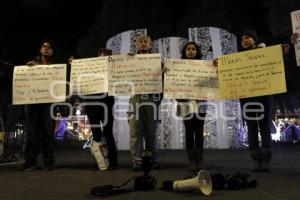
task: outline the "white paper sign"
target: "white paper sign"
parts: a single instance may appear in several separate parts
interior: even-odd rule
[[[203,60],[175,59],[165,59],[165,67],[169,70],[165,73],[164,86],[164,97],[171,99],[197,99],[201,100],[218,99],[218,81],[217,68],[213,66],[212,61]]]
[[[291,12],[291,19],[292,23],[293,33],[297,33],[296,32],[300,34],[300,10],[296,10],[298,11]],[[297,44],[295,44],[295,51],[297,66],[300,66],[300,36],[297,40]]]
[[[267,47],[225,55],[218,58],[218,69],[219,77],[220,97],[223,99],[236,99],[276,94],[286,92],[286,83],[284,69],[284,65],[281,45]]]
[[[13,105],[22,104],[30,104],[47,103],[60,102],[65,101],[66,95],[66,64],[56,64],[54,65],[38,65],[30,67],[28,66],[17,66],[14,68],[13,83]]]
[[[72,61],[70,82],[71,82],[72,93],[78,95],[84,95],[101,93],[108,92],[108,83],[107,76],[108,78],[107,62],[107,58],[109,57],[94,57],[96,58],[77,59]]]
[[[116,96],[125,96],[137,94],[141,94],[162,93],[162,85],[161,62],[161,58],[160,54],[138,54],[133,56],[123,55],[118,55],[109,57],[108,61],[109,65],[109,95]]]

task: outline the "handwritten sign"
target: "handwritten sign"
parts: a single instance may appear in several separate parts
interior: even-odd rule
[[[296,10],[298,11],[291,12],[291,19],[292,23],[293,33],[297,33],[296,32],[300,34],[300,10]],[[297,40],[297,44],[295,44],[295,52],[296,56],[297,66],[300,66],[300,36]]]
[[[286,85],[281,45],[278,45],[269,47],[227,55],[220,57],[218,63],[219,67],[218,68],[220,92],[220,97],[226,99],[235,99],[267,95],[286,92]]]
[[[201,99],[199,100],[218,99],[218,79],[217,68],[213,66],[212,61],[201,60],[165,59],[165,67],[169,70],[165,73],[164,86],[164,97],[171,99]]]
[[[73,93],[73,94],[82,95],[94,94],[108,92],[108,81],[107,58],[109,57],[94,57],[96,58],[77,59],[72,61],[71,72],[71,76],[70,81]]]
[[[65,101],[66,95],[66,64],[57,64],[55,65],[39,65],[30,67],[26,66],[17,66],[14,68],[13,83],[13,105],[22,104],[30,104],[47,103],[60,102]]]
[[[141,94],[162,93],[162,85],[161,62],[161,58],[160,54],[138,54],[134,56],[121,55],[117,55],[109,57],[108,61],[109,65],[109,95],[116,96],[125,96],[137,94]]]

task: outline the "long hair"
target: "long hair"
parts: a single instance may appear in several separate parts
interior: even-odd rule
[[[186,55],[186,52],[187,46],[191,44],[195,46],[196,50],[196,54],[195,58],[192,59],[202,59],[202,55],[200,51],[200,47],[194,42],[188,42],[184,47],[182,50],[181,55],[182,55],[181,58],[184,59],[188,59]]]

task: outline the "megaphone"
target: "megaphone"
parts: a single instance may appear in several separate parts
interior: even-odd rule
[[[204,170],[200,170],[197,176],[191,179],[181,180],[177,180],[173,182],[171,181],[165,181],[163,184],[163,188],[166,190],[174,190],[172,191],[179,192],[184,192],[200,190],[204,195],[210,195],[212,192],[212,183],[211,178],[208,172]]]

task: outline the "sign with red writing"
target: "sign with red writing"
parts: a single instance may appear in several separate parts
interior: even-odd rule
[[[298,33],[300,35],[300,10],[296,10],[298,11],[291,12],[291,19],[292,23],[293,33]],[[300,66],[300,37],[297,39],[297,43],[295,45],[295,50],[297,66]]]
[[[125,55],[116,55],[108,57],[109,86],[109,96],[124,96],[140,94],[162,93],[162,83],[161,62],[161,58],[160,54],[138,54],[133,56]]]

